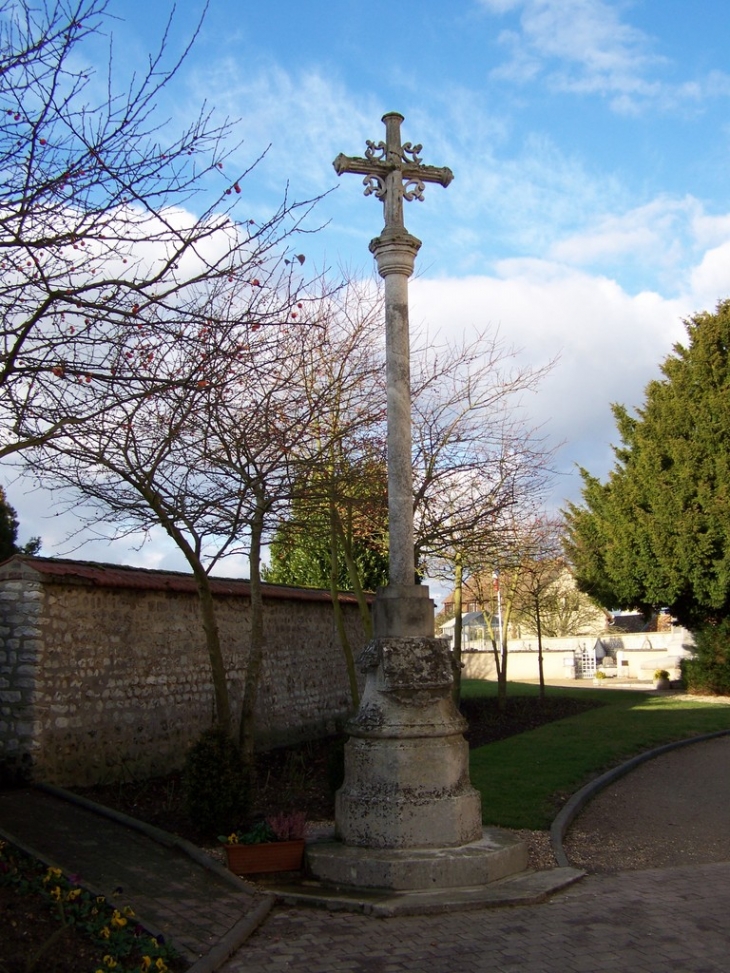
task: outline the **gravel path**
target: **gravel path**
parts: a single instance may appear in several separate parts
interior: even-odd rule
[[[601,791],[580,814],[568,831],[563,847],[571,864],[591,872],[615,873],[621,871],[730,861],[730,735],[675,750],[649,761]]]

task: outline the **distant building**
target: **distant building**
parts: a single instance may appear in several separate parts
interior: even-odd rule
[[[693,639],[687,630],[674,624],[668,612],[660,612],[648,620],[638,612],[607,612],[597,607],[575,587],[571,573],[566,570],[546,592],[545,603],[552,608],[544,613],[547,623],[542,625],[543,670],[547,680],[592,678],[601,673],[605,677],[633,681],[653,682],[656,669],[666,669],[672,679],[679,678],[681,659],[692,654]],[[499,648],[499,625],[491,581],[482,586],[477,578],[463,591],[463,602],[461,651],[465,678],[497,678],[494,647]],[[535,680],[539,677],[537,633],[528,613],[514,613],[507,628],[508,672],[510,680]],[[440,634],[453,644],[455,623],[453,612],[453,594],[444,601]]]

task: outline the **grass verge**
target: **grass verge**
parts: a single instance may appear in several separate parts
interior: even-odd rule
[[[483,823],[514,829],[544,830],[549,827],[555,815],[569,795],[593,778],[637,754],[666,743],[721,730],[730,730],[730,706],[726,697],[714,701],[667,695],[654,695],[628,690],[548,687],[547,695],[581,695],[599,699],[603,706],[473,750],[470,755],[470,780],[482,795]],[[494,683],[465,680],[461,690],[465,696],[493,695],[497,691]],[[508,696],[538,696],[538,690],[534,685],[511,683],[508,688]]]

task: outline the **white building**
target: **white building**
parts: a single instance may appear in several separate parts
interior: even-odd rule
[[[613,622],[595,634],[542,639],[544,677],[547,681],[569,679],[594,678],[598,673],[624,681],[653,682],[656,669],[667,669],[671,680],[680,677],[680,660],[692,654],[693,636],[685,629],[672,623],[667,616],[659,616],[661,621],[650,630],[622,631],[621,623],[640,616],[613,616]],[[465,678],[496,679],[497,673],[491,631],[498,632],[497,620],[491,630],[482,612],[473,611],[462,615],[462,650],[463,674]],[[539,679],[537,636],[508,639],[508,678],[517,681]],[[440,627],[441,636],[453,643],[455,619],[451,619]]]

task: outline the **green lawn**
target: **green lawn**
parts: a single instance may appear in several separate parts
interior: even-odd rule
[[[730,730],[730,706],[727,697],[710,702],[603,688],[547,688],[548,695],[578,695],[600,700],[605,705],[474,750],[470,754],[471,783],[482,793],[483,823],[514,829],[547,829],[565,799],[591,779],[637,754],[669,742],[720,730]],[[495,683],[465,679],[461,690],[465,696],[495,695]],[[513,683],[508,686],[508,696],[537,695],[538,686]]]

